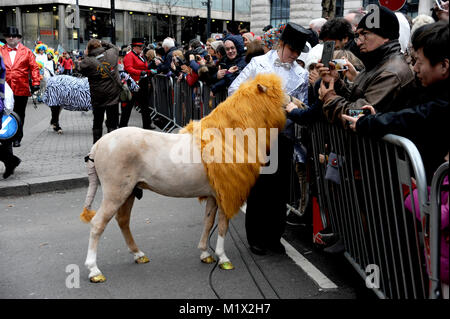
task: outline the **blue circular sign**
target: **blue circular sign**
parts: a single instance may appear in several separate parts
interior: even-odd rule
[[[8,140],[12,138],[17,132],[19,128],[19,124],[16,118],[11,114],[9,115],[3,115],[2,118],[2,125],[0,129],[0,140]]]

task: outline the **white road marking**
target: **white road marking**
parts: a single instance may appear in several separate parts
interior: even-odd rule
[[[308,276],[321,288],[326,289],[335,289],[339,287],[327,277],[310,262],[292,246],[288,242],[282,238],[281,242],[284,246],[286,250],[286,254],[301,268],[305,271]]]
[[[291,245],[285,240],[281,237],[281,242],[286,249],[286,253],[295,263],[298,266],[322,289],[336,289],[339,287],[327,277],[300,253]],[[241,210],[245,215],[246,211],[246,202],[241,206]]]

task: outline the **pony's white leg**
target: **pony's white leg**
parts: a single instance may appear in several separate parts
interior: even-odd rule
[[[204,219],[204,227],[200,241],[198,247],[201,251],[200,258],[202,262],[207,263],[214,263],[215,261],[214,259],[208,251],[208,246],[207,248],[209,234],[214,223],[215,218],[217,210],[217,205],[216,201],[214,197],[210,196],[207,200]]]
[[[219,265],[221,269],[228,270],[234,269],[234,267],[226,255],[224,249],[224,243],[229,224],[229,220],[222,210],[222,209],[219,208],[219,224],[218,228],[219,228],[218,236],[215,253],[219,259]]]
[[[97,249],[99,240],[107,224],[114,215],[116,211],[112,205],[104,200],[103,201],[100,208],[96,214],[91,221],[91,227],[88,250],[87,256],[85,264],[89,271],[89,278],[91,282],[104,282],[106,279],[102,274],[98,267],[96,262],[97,254]]]
[[[116,220],[119,226],[124,237],[126,243],[130,252],[134,255],[134,259],[136,263],[140,264],[149,262],[148,258],[137,246],[131,233],[130,227],[129,227],[131,211],[134,203],[135,198],[135,194],[131,194],[125,202],[119,209],[116,215]]]

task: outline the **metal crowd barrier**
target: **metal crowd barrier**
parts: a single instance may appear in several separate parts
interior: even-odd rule
[[[170,132],[176,128],[184,127],[191,120],[198,120],[207,115],[219,104],[227,98],[226,91],[220,92],[213,97],[210,96],[210,88],[201,82],[196,83],[192,88],[185,80],[177,81],[170,77],[158,74],[152,77],[152,87],[150,91],[150,103],[153,109],[152,118],[158,117],[164,119],[161,129],[164,131]]]
[[[443,188],[443,180],[448,175],[449,163],[448,161],[439,167],[432,179],[430,194],[430,206],[431,210],[430,223],[430,229],[429,234],[430,238],[431,272],[430,278],[431,286],[430,298],[435,299],[439,299],[443,297],[442,291],[441,290],[440,277],[441,237],[441,192]]]
[[[421,208],[425,208],[427,201],[427,191],[425,174],[421,158],[415,145],[405,138],[388,134],[382,140],[363,137],[326,122],[319,122],[311,125],[311,133],[318,197],[321,215],[324,226],[330,225],[333,231],[339,235],[345,247],[345,256],[378,297],[394,299],[415,298],[426,298],[428,294],[427,278],[421,241],[421,227],[416,221],[415,214],[406,210],[404,203],[404,190],[408,189],[412,193],[412,176],[416,181]],[[331,152],[337,154],[339,183],[326,179],[327,163],[319,164],[319,154],[327,155]]]

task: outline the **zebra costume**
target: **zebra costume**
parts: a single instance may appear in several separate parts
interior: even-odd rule
[[[43,102],[50,106],[61,106],[65,109],[71,111],[87,111],[92,110],[89,83],[87,78],[81,78],[65,75],[57,75],[47,79],[47,87],[43,96]]]

